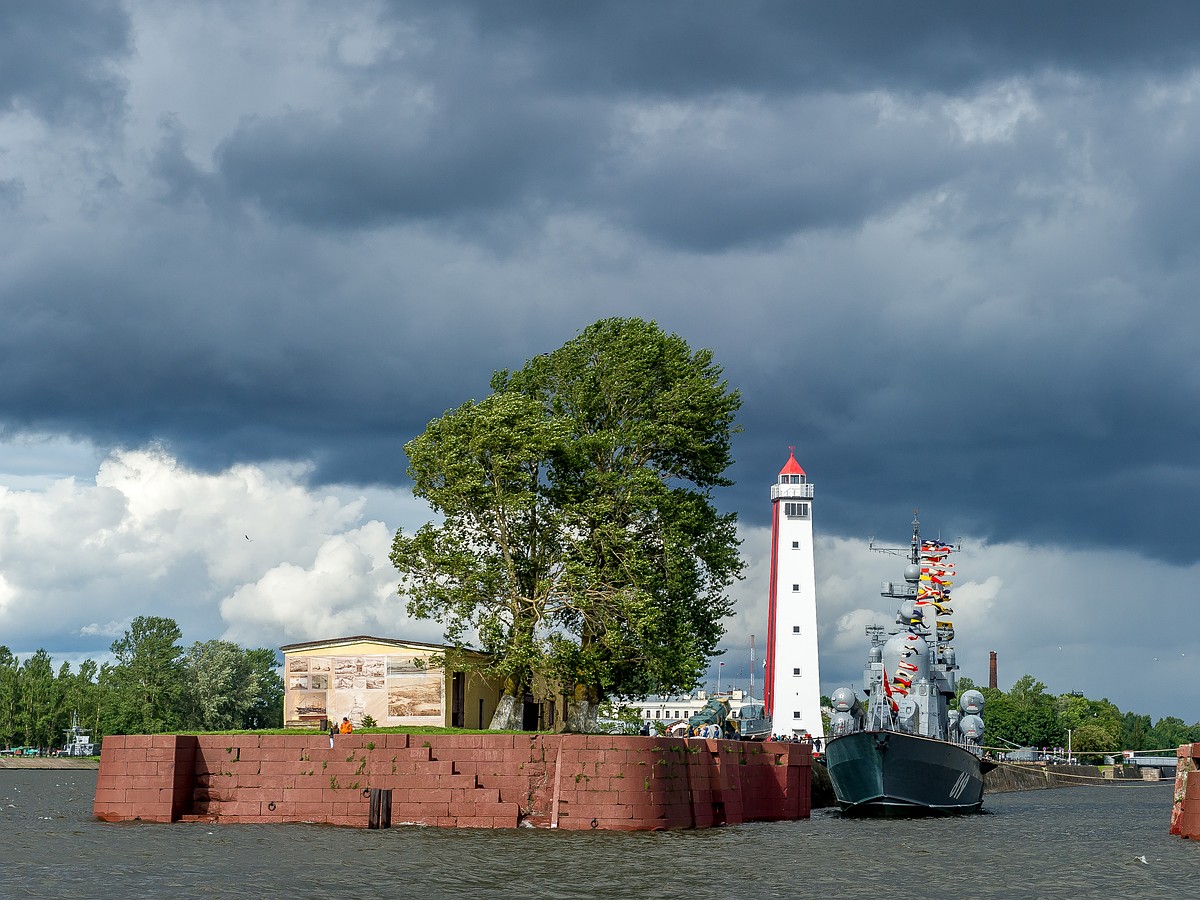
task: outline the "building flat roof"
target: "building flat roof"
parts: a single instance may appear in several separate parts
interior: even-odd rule
[[[457,651],[479,656],[488,655],[468,647],[460,648],[449,645],[431,643],[413,640],[380,637],[367,635],[354,636],[296,643],[281,646],[280,650],[285,653],[292,651],[330,648],[358,643],[374,643],[397,647],[418,647],[441,651]]]

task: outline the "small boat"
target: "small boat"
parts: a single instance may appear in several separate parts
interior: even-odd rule
[[[772,736],[772,718],[766,715],[765,708],[762,704],[756,701],[742,705],[734,714],[741,740],[762,741],[766,740]]]
[[[66,732],[67,741],[61,750],[57,751],[57,755],[72,757],[84,757],[96,755],[96,746],[92,740],[89,733],[78,724],[77,710],[72,717],[72,726]]]
[[[939,604],[917,604],[923,568],[928,569],[932,560],[944,561],[956,549],[939,541],[922,541],[915,517],[903,583],[884,582],[881,596],[899,601],[896,626],[885,640],[882,626],[867,627],[871,643],[867,666],[864,672],[865,708],[851,687],[838,688],[831,697],[834,709],[825,747],[826,762],[835,796],[843,813],[855,815],[896,815],[949,814],[979,812],[983,801],[983,775],[996,765],[984,756],[982,745],[984,697],[977,690],[964,691],[957,710],[950,707],[956,693],[956,657],[950,642],[955,634],[951,622],[933,617],[949,614],[949,587],[944,584],[937,590]]]

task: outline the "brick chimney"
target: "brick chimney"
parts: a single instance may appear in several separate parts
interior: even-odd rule
[[[998,688],[997,677],[997,654],[994,650],[990,652],[989,677],[989,688],[996,689]]]

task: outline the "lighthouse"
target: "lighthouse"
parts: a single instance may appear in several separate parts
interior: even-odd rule
[[[820,701],[813,537],[813,486],[796,460],[793,447],[791,453],[771,490],[772,512],[772,534],[767,641],[764,686],[764,702],[775,735],[824,737]]]

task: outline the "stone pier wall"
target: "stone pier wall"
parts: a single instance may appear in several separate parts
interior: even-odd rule
[[[1173,806],[1169,832],[1190,839],[1200,840],[1200,762],[1200,743],[1192,743],[1179,746],[1177,750],[1177,764]]]
[[[449,827],[514,827],[519,824],[576,829],[661,830],[809,817],[811,805],[811,757],[808,745],[603,735],[421,735],[363,733],[337,736],[331,749],[327,735],[109,736],[103,744],[94,809],[96,817],[108,821],[308,822],[361,827],[369,826],[372,790],[390,792],[390,823]]]

